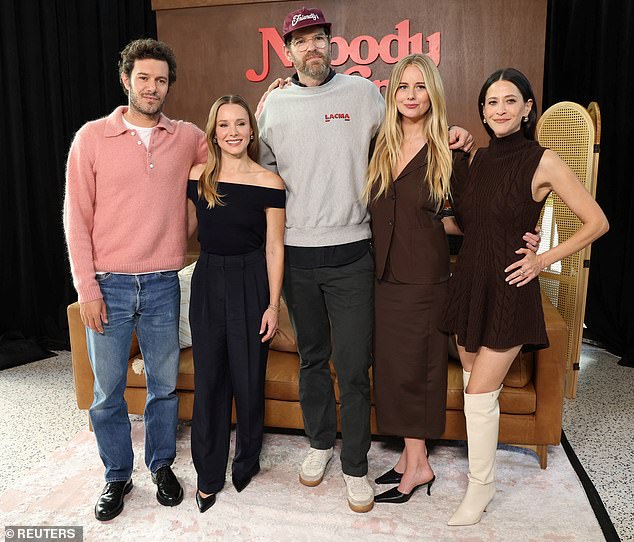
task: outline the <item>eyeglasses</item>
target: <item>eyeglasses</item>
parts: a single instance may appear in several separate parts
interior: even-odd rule
[[[308,48],[309,44],[312,42],[316,49],[323,49],[327,47],[328,43],[328,36],[321,34],[323,35],[318,35],[312,38],[299,38],[291,40],[291,45],[299,52],[305,52]]]

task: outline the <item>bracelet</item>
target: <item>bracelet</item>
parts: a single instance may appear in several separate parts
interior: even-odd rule
[[[276,312],[280,311],[279,310],[279,305],[270,304],[269,303],[268,308],[274,310]]]

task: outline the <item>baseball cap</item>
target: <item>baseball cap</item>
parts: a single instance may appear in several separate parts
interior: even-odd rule
[[[314,26],[324,26],[329,34],[330,33],[331,23],[327,22],[321,10],[314,8],[304,8],[293,11],[286,15],[282,28],[283,39],[285,40],[291,33],[299,29]]]

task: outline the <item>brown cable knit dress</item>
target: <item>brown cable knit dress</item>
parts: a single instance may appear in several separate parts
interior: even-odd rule
[[[523,234],[534,229],[545,201],[535,202],[532,197],[531,185],[534,174],[545,149],[536,142],[525,138],[521,130],[504,138],[492,138],[489,147],[478,151],[469,167],[467,175],[457,175],[456,185],[452,189],[454,196],[454,210],[464,238],[455,270],[449,282],[449,299],[442,326],[445,331],[457,334],[457,341],[469,352],[476,352],[480,346],[502,349],[524,344],[524,351],[548,346],[540,293],[539,282],[536,278],[522,288],[505,282],[504,268],[523,257],[514,252],[524,246]]]

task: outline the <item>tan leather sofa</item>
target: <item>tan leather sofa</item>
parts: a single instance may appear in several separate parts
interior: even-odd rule
[[[532,448],[539,456],[541,468],[547,468],[547,446],[560,444],[567,333],[566,323],[544,295],[544,310],[550,347],[534,353],[520,354],[509,371],[500,398],[501,415],[499,442]],[[295,349],[294,338],[286,310],[283,306],[280,315],[280,330],[269,353],[265,388],[266,406],[265,425],[271,427],[304,429],[298,395],[298,373],[299,359]],[[93,399],[93,377],[87,352],[84,327],[80,319],[78,303],[68,306],[68,315],[77,403],[80,409],[89,409]],[[466,435],[463,411],[462,376],[459,362],[450,358],[448,379],[446,425],[443,438],[451,440],[465,440]],[[133,340],[130,355],[127,386],[125,394],[130,414],[143,414],[146,397],[145,376],[139,370],[140,362],[135,362],[136,372],[133,368],[133,362],[141,357],[137,342]],[[179,399],[179,419],[191,420],[193,401],[193,362],[191,348],[182,350],[177,388]],[[377,433],[373,410],[372,415],[372,431]],[[333,381],[337,382],[333,371]]]

